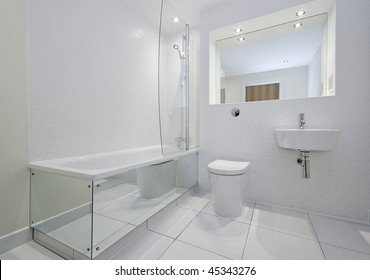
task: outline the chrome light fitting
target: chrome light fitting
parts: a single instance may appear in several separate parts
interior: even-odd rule
[[[299,10],[301,11],[296,12],[296,16],[301,17],[301,16],[305,15],[306,12],[303,10]]]

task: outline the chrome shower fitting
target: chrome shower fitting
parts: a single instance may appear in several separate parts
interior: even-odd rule
[[[310,172],[309,155],[310,151],[301,151],[300,157],[297,159],[297,163],[303,167],[303,178],[309,179],[310,177]]]
[[[175,49],[178,51],[180,59],[184,59],[185,57],[185,56],[180,50],[178,45],[176,44],[174,44],[173,47]]]

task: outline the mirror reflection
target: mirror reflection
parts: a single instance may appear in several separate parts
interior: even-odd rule
[[[283,100],[334,95],[335,75],[335,2],[329,1],[317,1],[304,4],[307,10],[301,10],[297,7],[290,8],[273,14],[253,19],[230,26],[223,27],[210,32],[210,60],[209,64],[210,70],[210,104],[216,104],[273,100]]]
[[[327,13],[294,22],[290,22],[269,28],[246,34],[242,34],[226,39],[217,41],[216,45],[220,58],[220,103],[245,102],[272,100],[292,99],[308,97],[315,97],[324,95],[324,85],[326,78],[326,33]]]

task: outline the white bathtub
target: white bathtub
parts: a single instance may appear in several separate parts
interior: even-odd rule
[[[166,155],[162,155],[160,146],[152,146],[148,147],[133,149],[104,153],[95,154],[83,156],[71,157],[44,161],[32,162],[28,163],[31,170],[39,170],[76,177],[87,179],[93,181],[100,180],[112,176],[117,175],[136,168],[159,163],[167,161],[187,155],[198,152],[198,148],[193,148],[188,151],[183,151]]]

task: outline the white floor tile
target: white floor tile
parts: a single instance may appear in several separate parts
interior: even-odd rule
[[[160,259],[163,260],[226,260],[228,259],[224,257],[205,250],[193,246],[182,242],[180,241],[175,241],[165,252],[161,257]]]
[[[328,244],[361,252],[365,253],[370,254],[370,226],[353,223],[330,218],[317,215],[310,214],[311,220],[317,234],[319,241]]]
[[[236,218],[230,219],[233,220],[238,221],[243,223],[247,223],[250,224],[251,222],[252,217],[254,209],[255,203],[249,202],[248,201],[244,207],[243,205],[241,216]],[[204,213],[217,216],[214,212],[213,209],[212,202],[209,202],[206,207],[202,210],[202,213]]]
[[[325,255],[326,259],[331,260],[370,260],[370,254],[367,254],[342,248],[330,245],[324,244],[322,243],[321,245]]]
[[[192,210],[183,208],[176,206],[174,206],[164,213],[154,219],[149,220],[149,224],[148,225],[150,230],[173,238],[177,238],[180,234],[188,225],[195,217],[199,212]]]
[[[160,203],[150,200],[128,196],[111,205],[100,210],[95,213],[128,223],[129,223],[136,219]]]
[[[40,245],[33,241],[31,241],[27,243],[11,250],[2,255],[0,255],[0,259],[3,260],[62,260],[64,259],[55,254],[44,247]]]
[[[153,232],[147,231],[136,239],[111,259],[116,260],[155,260],[159,258],[164,252],[172,243],[173,239]]]
[[[221,255],[233,259],[241,259],[246,238],[248,233],[249,225],[244,223],[242,223],[219,217],[207,214],[200,213],[189,225],[177,239],[187,243]]]
[[[177,205],[181,207],[198,211],[200,211],[209,203],[210,199],[210,194],[208,193],[194,192],[190,192],[189,194],[185,194],[180,198],[178,199],[177,204]]]
[[[315,241],[267,229],[258,227],[251,225],[249,232],[245,250],[244,252],[243,259],[266,260],[317,260],[324,259],[319,243]]]
[[[313,240],[317,240],[316,236],[307,213],[289,210],[288,209],[259,204],[257,203],[254,210],[253,217],[251,224],[257,226],[277,231],[294,235],[301,237],[307,238]]]

